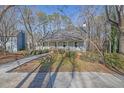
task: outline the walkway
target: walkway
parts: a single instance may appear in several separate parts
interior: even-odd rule
[[[25,58],[12,62],[11,62],[4,64],[0,65],[0,73],[2,73],[3,71],[3,73],[12,69],[20,65],[30,61],[36,59],[45,55],[47,54],[42,54],[40,55],[31,56],[26,58]]]

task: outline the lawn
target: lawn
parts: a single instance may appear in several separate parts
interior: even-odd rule
[[[112,71],[107,68],[103,65],[99,63],[96,61],[97,62],[92,62],[91,60],[91,62],[87,60],[83,60],[81,56],[81,59],[79,56],[78,58],[78,53],[80,52],[62,52],[64,53],[60,52],[53,52],[52,54],[43,58],[40,58],[24,64],[19,67],[18,67],[12,71],[17,72],[46,72],[50,71],[55,72],[100,72],[109,73],[113,73]]]

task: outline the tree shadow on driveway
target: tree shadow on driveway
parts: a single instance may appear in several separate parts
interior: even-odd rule
[[[53,63],[47,63],[47,62],[43,64],[40,68],[35,77],[28,87],[31,88],[41,88],[46,77],[49,72],[50,68],[52,64]]]
[[[36,69],[38,69],[41,65],[42,64],[39,65],[31,72],[19,83],[16,87],[16,88],[20,88],[31,75],[32,73],[36,71]]]
[[[75,59],[73,58],[71,59],[70,57],[69,59],[72,66],[71,77],[71,79],[68,85],[67,86],[68,89],[71,85],[71,81],[72,82],[75,74],[74,74],[76,67]]]
[[[56,78],[61,66],[62,66],[63,61],[64,63],[65,57],[66,56],[62,56],[61,60],[60,61],[55,70],[55,73],[54,71],[52,75],[51,71],[51,67],[54,62],[53,61],[49,62],[45,62],[41,64],[34,70],[25,77],[16,87],[17,88],[22,87],[25,82],[26,82],[33,72],[35,72],[38,68],[38,71],[33,79],[29,85],[28,88],[42,88],[40,87],[52,88],[55,82]],[[74,69],[74,64],[71,65],[73,65],[72,74],[72,79],[74,77],[74,73],[73,75]],[[45,81],[46,79],[47,77],[47,81]],[[44,85],[45,83],[45,87]]]
[[[63,55],[62,58],[55,71],[52,75],[52,77],[51,75],[49,79],[46,87],[48,88],[52,88],[54,84],[59,70],[65,58]]]
[[[47,59],[42,60],[45,61],[39,65],[31,72],[15,87],[18,88],[19,88],[23,86],[23,84],[27,81],[25,80],[29,80],[28,79],[32,74],[34,72],[37,70],[38,70],[36,73],[36,75],[29,85],[28,87],[31,88],[37,88],[41,87],[44,80],[46,76],[49,71],[50,67],[52,64],[52,62],[47,62],[50,60],[46,58]]]

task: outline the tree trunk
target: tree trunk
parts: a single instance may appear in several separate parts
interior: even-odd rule
[[[120,33],[119,42],[119,53],[120,53],[124,54],[124,32],[122,32]]]
[[[4,55],[6,55],[6,43],[3,44],[4,50]]]
[[[33,35],[31,35],[31,42],[32,40],[31,48],[34,52],[35,48],[35,47]]]
[[[118,41],[119,45],[118,43],[119,47],[119,53],[120,53],[124,54],[124,20],[122,19],[120,28],[119,31],[120,29],[119,38],[119,43]]]
[[[112,49],[111,48],[111,41],[109,41],[109,52],[110,54]]]

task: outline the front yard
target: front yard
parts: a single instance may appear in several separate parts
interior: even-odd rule
[[[100,72],[109,73],[113,73],[112,71],[107,68],[103,65],[98,62],[97,60],[93,60],[91,61],[87,59],[88,60],[84,60],[82,56],[86,57],[83,55],[82,53],[80,57],[78,57],[78,53],[80,52],[66,52],[60,51],[58,52],[54,51],[53,53],[47,56],[40,58],[37,59],[24,64],[14,69],[13,72],[45,72],[49,71],[56,72]]]
[[[35,88],[48,87],[46,88],[55,87],[68,87],[66,88],[73,87],[123,87],[124,82],[123,75],[120,75],[109,69],[104,65],[99,63],[98,59],[98,55],[90,52],[88,53],[85,52],[85,53],[69,51],[65,51],[61,50],[57,51],[55,50],[45,54],[37,55],[32,56],[21,59],[14,62],[10,62],[9,64],[4,64],[1,66],[0,67],[1,74],[0,79],[0,83],[1,83],[0,87],[15,87],[32,88],[37,87]],[[20,65],[17,63],[21,63]],[[9,86],[8,84],[9,81]]]

